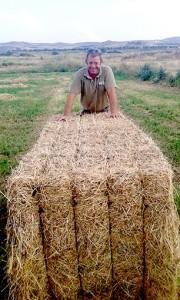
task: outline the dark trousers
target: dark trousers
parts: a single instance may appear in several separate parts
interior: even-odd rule
[[[87,109],[83,109],[80,114],[80,116],[84,115],[85,114],[97,113],[104,112],[108,112],[109,111],[109,107],[105,107],[102,111],[98,112],[91,112],[91,111]]]

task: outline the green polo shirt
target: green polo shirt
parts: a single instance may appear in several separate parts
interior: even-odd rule
[[[88,68],[84,67],[79,70],[75,73],[73,81],[70,86],[70,92],[74,93],[81,94],[81,104],[84,110],[85,109],[89,110],[92,112],[99,112],[109,106],[109,104],[107,92],[108,89],[113,87],[117,87],[112,69],[108,66],[104,65],[101,65],[99,74],[96,77],[94,81],[90,76],[88,72]]]

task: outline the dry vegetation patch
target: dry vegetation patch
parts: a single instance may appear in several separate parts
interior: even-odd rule
[[[0,100],[9,100],[7,101],[11,100],[15,100],[16,98],[16,96],[11,94],[5,93],[1,94],[0,95]]]
[[[7,79],[9,78],[4,79],[0,79],[0,85],[3,84],[14,84],[23,83],[27,81],[27,78],[22,76],[20,77],[15,78]]]
[[[0,90],[3,89],[19,88],[26,88],[30,86],[28,84],[20,83],[22,82],[18,83],[12,83],[1,85],[0,86]]]

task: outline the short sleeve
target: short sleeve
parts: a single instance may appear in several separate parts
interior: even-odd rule
[[[106,66],[105,81],[105,86],[106,90],[113,87],[117,87],[117,86],[114,76],[112,69],[108,66]]]
[[[77,94],[81,92],[81,78],[79,70],[78,72],[76,72],[73,78],[73,80],[71,84],[70,85],[69,92],[76,93],[77,93]]]

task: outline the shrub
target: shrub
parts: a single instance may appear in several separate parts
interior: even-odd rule
[[[9,50],[4,54],[7,56],[12,56],[13,54],[13,52]]]
[[[159,71],[157,73],[157,79],[158,81],[162,81],[166,79],[167,75],[166,71],[161,67],[160,67]]]
[[[171,74],[168,78],[168,83],[171,87],[175,87],[176,85],[176,78],[172,75]]]
[[[146,81],[152,79],[154,75],[154,73],[151,68],[148,64],[144,64],[143,68],[142,66],[141,68],[139,72],[138,71],[138,76],[142,81]]]
[[[58,68],[57,71],[58,72],[68,72],[69,70],[69,68],[65,66],[62,66]]]
[[[13,62],[2,62],[2,66],[6,66],[4,67],[9,66],[13,65]]]
[[[175,84],[179,89],[180,87],[180,70],[176,73],[175,78]]]
[[[53,52],[52,50],[52,55],[58,55],[59,53],[59,52],[54,50]]]
[[[34,56],[30,53],[26,52],[23,52],[19,54],[19,56],[24,57],[30,57]]]

